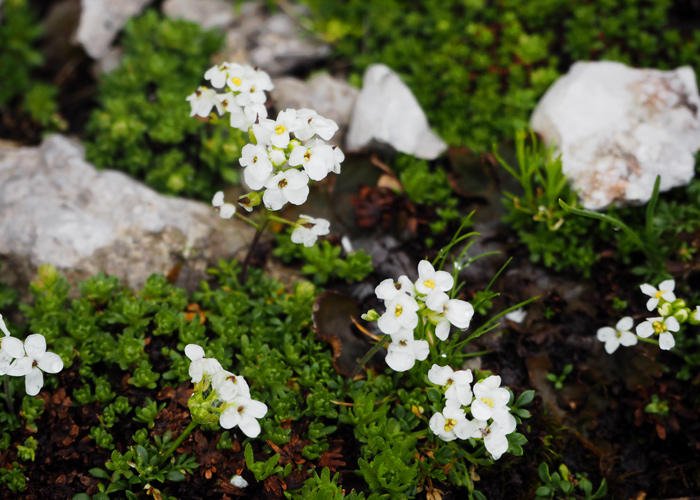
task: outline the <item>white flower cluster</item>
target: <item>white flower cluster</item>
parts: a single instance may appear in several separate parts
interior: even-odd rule
[[[413,367],[416,360],[425,360],[429,352],[428,341],[414,339],[414,331],[421,320],[434,325],[436,336],[441,340],[447,340],[451,325],[465,330],[469,325],[474,312],[473,307],[468,302],[450,298],[447,292],[453,288],[454,280],[450,274],[444,271],[436,271],[430,262],[424,260],[419,263],[418,268],[419,277],[414,284],[405,274],[395,282],[390,279],[383,280],[375,289],[376,296],[385,303],[386,311],[378,319],[378,326],[383,333],[390,335],[392,341],[388,348],[386,359],[387,365],[396,371],[406,371]]]
[[[295,228],[291,236],[291,241],[296,244],[302,244],[306,247],[310,247],[314,245],[319,235],[320,236],[326,235],[329,233],[330,225],[329,221],[319,218],[315,218],[302,214],[299,219]]]
[[[429,426],[432,432],[445,441],[451,441],[457,439],[470,439],[483,440],[486,448],[494,460],[499,459],[509,448],[507,436],[516,429],[516,421],[507,405],[510,399],[510,394],[507,389],[500,387],[501,380],[499,376],[490,376],[478,382],[471,387],[473,376],[470,370],[453,371],[449,366],[440,367],[436,363],[428,372],[429,382],[446,388],[445,395],[445,405],[443,411],[432,416],[429,422]],[[471,415],[472,419],[467,418],[467,410]]]
[[[632,331],[634,324],[632,317],[624,317],[616,324],[615,328],[607,327],[600,328],[597,332],[597,339],[605,343],[605,350],[610,354],[614,353],[620,345],[625,346],[637,345],[638,337],[645,339],[657,334],[660,350],[670,350],[675,346],[676,342],[673,334],[679,331],[682,323],[689,321],[694,324],[700,324],[700,305],[691,313],[684,300],[675,298],[675,280],[666,280],[659,284],[658,289],[650,284],[644,284],[640,286],[642,293],[650,297],[646,305],[649,311],[657,310],[658,316],[648,318],[636,327],[636,336]]]
[[[190,360],[189,374],[194,384],[204,382],[211,386],[219,403],[216,409],[220,414],[219,423],[222,428],[229,429],[238,426],[247,437],[257,437],[262,430],[257,420],[264,417],[267,412],[267,405],[251,398],[248,384],[243,377],[224,370],[218,361],[213,358],[206,358],[203,348],[196,344],[188,344],[185,348],[185,354]]]
[[[5,335],[0,337],[0,375],[24,376],[26,393],[31,396],[36,396],[44,385],[43,373],[59,373],[63,368],[63,361],[57,354],[46,351],[46,340],[42,334],[31,334],[25,339],[24,343],[11,335],[0,314],[0,331]]]

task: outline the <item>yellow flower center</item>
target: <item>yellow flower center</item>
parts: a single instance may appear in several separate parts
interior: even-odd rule
[[[449,378],[446,383],[446,386],[450,386],[454,383],[453,379]]]
[[[487,405],[492,408],[494,408],[494,403],[492,398],[481,398],[481,401]]]
[[[283,125],[277,125],[275,129],[275,133],[278,135],[280,135],[284,133],[287,130],[285,126]]]
[[[287,180],[285,179],[283,179],[279,181],[278,186],[280,189],[286,187],[287,185]]]
[[[403,309],[402,305],[397,305],[395,309],[395,316],[398,317],[402,315]]]
[[[654,298],[658,299],[662,297],[662,295],[666,292],[661,290],[660,290],[655,293]]]
[[[660,334],[666,331],[667,331],[666,325],[662,322],[658,321],[655,322],[654,321],[652,325],[654,329],[654,331],[658,334]]]
[[[622,332],[620,331],[616,331],[616,337],[619,338],[621,337]]]
[[[427,280],[426,279],[423,283],[425,287],[432,289],[436,288],[435,287],[435,282],[431,279]]]
[[[310,150],[307,150],[307,151],[304,156],[305,161],[308,162],[310,160],[311,156]]]
[[[232,83],[236,86],[240,86],[242,84],[242,80],[239,78],[236,77],[232,78]]]
[[[444,426],[444,430],[447,432],[451,431],[457,423],[455,419],[446,419]]]

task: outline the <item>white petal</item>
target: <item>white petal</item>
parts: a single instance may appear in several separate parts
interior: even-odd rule
[[[428,373],[428,378],[431,383],[442,386],[446,385],[448,380],[452,377],[453,373],[453,369],[449,366],[441,367],[435,363],[431,368]]]
[[[441,290],[445,292],[451,290],[454,285],[454,280],[452,276],[448,273],[444,271],[437,271],[433,279],[435,283],[437,289]]]
[[[2,351],[4,352],[13,358],[21,358],[25,356],[24,346],[21,340],[14,337],[5,337],[0,340],[2,347]]]
[[[664,322],[668,330],[672,332],[676,332],[680,330],[680,325],[678,321],[675,317],[671,316],[666,318]]]
[[[395,348],[395,344],[391,344],[388,349],[388,353],[385,359],[388,366],[395,371],[402,372],[409,370],[415,365],[415,356],[408,350]]]
[[[648,284],[644,284],[640,286],[640,287],[643,294],[653,297],[656,293],[658,290],[654,287]]]
[[[222,428],[226,429],[230,429],[238,425],[241,420],[241,416],[234,405],[230,407],[226,408],[220,416],[219,424]]]
[[[37,363],[39,368],[45,372],[50,373],[57,373],[62,370],[64,365],[62,360],[59,355],[51,352],[46,352],[42,357]]]
[[[474,418],[485,421],[492,417],[493,409],[479,399],[475,399],[471,405],[471,411]]]
[[[446,315],[447,319],[456,327],[461,329],[465,329],[469,327],[470,321],[472,319],[474,312],[472,305],[465,301],[456,299],[448,300]]]
[[[379,317],[377,324],[379,328],[383,333],[388,334],[392,334],[398,332],[400,328],[399,324],[396,320],[393,312],[388,311]]]
[[[624,317],[617,322],[616,326],[616,330],[621,332],[630,331],[631,331],[634,325],[634,321],[631,317],[627,316],[628,317]]]
[[[224,202],[224,192],[220,191],[216,193],[215,194],[212,200],[212,205],[215,207],[220,207]]]
[[[1,331],[6,335],[4,336],[9,336],[11,335],[8,329],[7,328],[2,316],[1,314],[0,317],[0,331]]]
[[[418,265],[419,281],[422,281],[427,279],[431,279],[435,273],[434,268],[430,262],[426,260],[421,260]]]
[[[227,203],[222,206],[221,206],[219,214],[221,219],[229,219],[235,215],[236,209],[236,208],[233,204]]]
[[[199,359],[204,358],[205,354],[204,349],[200,346],[196,344],[187,344],[184,351],[187,357],[192,361],[198,360]]]
[[[247,415],[243,415],[238,425],[242,432],[248,437],[255,438],[260,434],[261,430],[260,425],[256,419],[252,417]]]
[[[651,337],[654,333],[654,329],[652,323],[648,320],[636,326],[636,332],[639,337],[646,338]]]
[[[289,202],[295,205],[301,205],[306,202],[309,194],[309,187],[306,185],[298,189],[291,189],[287,187],[283,189],[284,196],[286,197]]]
[[[617,333],[616,330],[610,327],[603,327],[598,330],[596,335],[598,340],[602,342],[606,342],[611,339],[616,337]]]
[[[25,387],[27,395],[32,396],[37,395],[43,386],[43,374],[41,370],[37,368],[33,368],[30,373],[26,375],[25,380]]]
[[[672,292],[674,290],[675,286],[675,281],[672,279],[668,280],[666,280],[660,283],[659,287],[659,291],[660,290],[668,292]]]
[[[651,297],[647,302],[646,306],[649,312],[655,309],[659,302],[659,299],[657,298]]]
[[[24,344],[24,348],[27,356],[36,360],[41,358],[46,351],[46,341],[43,335],[39,334],[33,334],[28,336],[25,340]]]
[[[622,332],[620,339],[619,338],[621,345],[628,347],[627,346],[637,345],[638,341],[638,337],[634,334],[628,331],[626,332]]]
[[[12,362],[8,370],[7,374],[11,376],[25,376],[31,372],[32,368],[33,360],[27,357],[22,357]]]
[[[665,332],[659,335],[659,345],[660,349],[664,350],[668,350],[672,349],[675,345],[675,340],[672,334],[668,332]]]
[[[498,460],[508,449],[508,442],[504,433],[496,432],[492,429],[490,433],[484,438],[484,444],[494,460]]]
[[[448,337],[450,332],[451,323],[444,318],[435,326],[435,333],[439,340],[445,341]]]
[[[616,336],[610,338],[606,341],[605,342],[605,349],[608,354],[613,354],[618,348],[620,344],[619,340]]]
[[[412,343],[412,349],[414,353],[416,360],[422,361],[426,359],[430,352],[430,348],[428,342],[424,340],[417,340]]]
[[[246,414],[250,414],[253,417],[258,418],[262,418],[266,415],[267,411],[267,406],[263,403],[259,401],[251,399],[248,402],[246,406]]]
[[[287,200],[283,193],[281,189],[277,188],[268,188],[263,195],[263,203],[265,204],[266,208],[272,211],[276,211],[282,208],[287,202]]]
[[[429,292],[427,297],[425,300],[427,307],[433,311],[440,313],[443,313],[444,307],[448,302],[450,300],[448,295],[442,291],[438,290],[434,290]]]

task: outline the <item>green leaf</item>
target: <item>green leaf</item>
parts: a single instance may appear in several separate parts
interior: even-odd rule
[[[535,395],[535,391],[533,390],[528,390],[524,392],[518,397],[518,398],[514,406],[518,407],[526,405],[530,403],[534,400]]]
[[[545,497],[550,495],[552,492],[551,488],[547,486],[542,486],[538,488],[537,487],[536,494],[538,496]]]
[[[72,500],[90,500],[90,496],[85,493],[79,493],[74,496]]]
[[[171,471],[166,474],[166,479],[173,482],[179,482],[184,480],[186,476],[182,472],[178,471]]]
[[[427,389],[426,393],[428,398],[432,403],[437,404],[441,403],[443,398],[439,391],[436,389],[431,387]]]
[[[98,468],[93,468],[89,470],[89,473],[93,476],[98,478],[110,480],[111,479],[111,475],[102,469]]]
[[[540,479],[543,483],[545,483],[549,484],[551,480],[550,474],[548,466],[546,462],[543,462],[539,465],[538,470],[538,475]]]

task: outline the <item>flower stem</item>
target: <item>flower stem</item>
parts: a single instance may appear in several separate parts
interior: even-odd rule
[[[257,231],[250,246],[243,263],[240,275],[240,282],[245,283],[247,279],[248,275],[247,269],[252,258],[253,253],[267,225],[269,218],[265,217],[264,221],[257,227]]]
[[[357,365],[349,376],[349,380],[353,380],[360,372],[364,366],[374,354],[384,347],[386,341],[390,334],[384,334],[380,339],[364,356]]]
[[[4,388],[6,401],[9,413],[14,415],[14,406],[11,394],[10,382],[9,375],[4,375]]]
[[[187,427],[183,431],[177,439],[168,449],[162,456],[160,460],[161,464],[164,464],[167,460],[182,443],[187,436],[191,433],[198,424],[194,419],[193,419]]]

